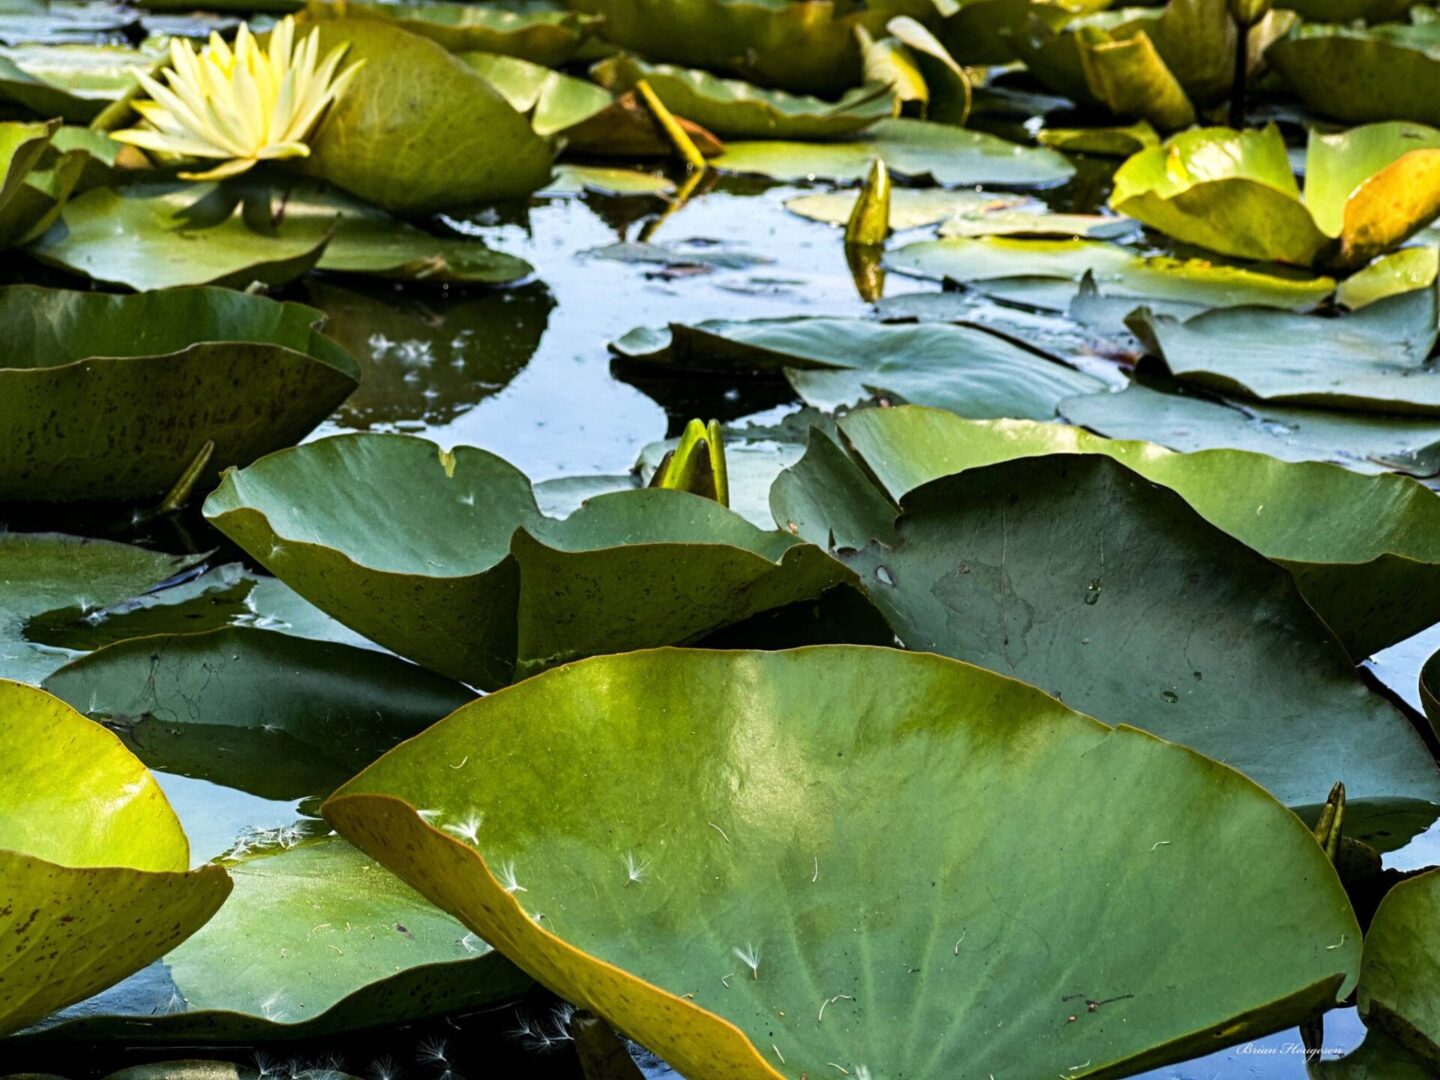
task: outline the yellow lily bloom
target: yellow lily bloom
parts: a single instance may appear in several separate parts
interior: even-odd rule
[[[203,53],[197,54],[191,42],[177,38],[171,41],[171,66],[163,72],[169,87],[143,73],[137,76],[150,99],[132,103],[147,124],[112,134],[113,139],[149,150],[191,158],[218,159],[224,163],[205,172],[181,172],[182,179],[213,180],[242,174],[260,161],[309,156],[306,140],[329,105],[340,97],[364,62],[354,64],[335,76],[347,46],[336,47],[317,65],[319,41],[315,29],[297,45],[293,17],[285,17],[272,30],[267,48],[263,50],[245,23],[240,26],[233,48],[213,33]]]

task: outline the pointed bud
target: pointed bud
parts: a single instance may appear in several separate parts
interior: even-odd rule
[[[651,487],[685,491],[711,499],[729,507],[728,479],[723,441],[718,421],[712,420],[707,425],[698,419],[692,419],[687,425],[676,448],[665,455],[650,482]]]
[[[887,168],[883,159],[876,158],[846,225],[845,240],[846,245],[869,246],[882,246],[889,233],[891,186]]]

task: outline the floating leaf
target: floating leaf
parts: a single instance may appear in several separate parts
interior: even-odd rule
[[[1425,478],[1440,473],[1440,420],[1409,416],[1397,417],[1226,402],[1189,394],[1167,393],[1136,383],[1119,393],[1101,393],[1063,400],[1059,412],[1071,422],[1116,438],[1150,440],[1184,452],[1226,447],[1252,450],[1290,461],[1333,461],[1364,474],[1396,470]]]
[[[1269,49],[1268,58],[1309,109],[1355,123],[1399,119],[1440,126],[1440,21],[1413,24],[1391,24],[1366,28],[1337,25],[1306,24],[1297,28]]]
[[[32,43],[0,48],[0,95],[43,117],[59,116],[69,123],[88,124],[108,105],[134,89],[137,73],[149,73],[167,54],[151,43],[134,50],[123,46],[74,44],[50,45]]]
[[[1160,140],[1152,125],[1143,120],[1129,126],[1075,129],[1045,128],[1037,132],[1036,139],[1041,145],[1067,152],[1088,153],[1105,156],[1127,157],[1150,146],[1158,145]]]
[[[1134,230],[1133,222],[1111,216],[1050,212],[1041,201],[1026,196],[978,191],[925,188],[892,188],[890,226],[897,231],[940,223],[942,235],[1088,236],[1095,238],[1114,237]],[[843,226],[858,199],[854,190],[800,194],[785,201],[785,208],[803,217]]]
[[[1005,462],[932,481],[902,498],[897,541],[842,554],[908,647],[954,656],[1040,686],[1095,717],[1137,726],[1193,747],[1239,769],[1292,807],[1322,804],[1336,779],[1346,784],[1352,815],[1369,803],[1373,814],[1421,801],[1429,818],[1440,804],[1440,773],[1406,717],[1364,686],[1338,639],[1317,619],[1289,573],[1206,521],[1181,498],[1105,456],[1057,455]]]
[[[746,139],[782,138],[791,139],[829,138],[852,134],[890,115],[890,99],[884,86],[872,85],[853,88],[835,102],[759,88],[735,79],[724,79],[701,70],[649,63],[624,53],[595,65],[590,74],[604,87],[618,92],[632,89],[643,78],[671,111],[725,138]]]
[[[1309,308],[1323,301],[1336,287],[1333,279],[1280,269],[1270,271],[1202,260],[1140,255],[1116,244],[1093,240],[1024,240],[1001,237],[954,237],[912,243],[887,254],[889,268],[919,277],[954,280],[1002,297],[1011,297],[1039,306],[1065,310],[1087,271],[1109,297],[1176,301],[1218,307],[1254,304],[1293,309]]]
[[[611,346],[628,361],[683,371],[714,370],[782,373],[804,401],[825,411],[878,396],[897,402],[934,405],[970,417],[1016,416],[1038,419],[1053,418],[1058,401],[1069,395],[1100,389],[1099,380],[1054,362],[1043,355],[979,328],[943,324],[893,325],[858,319],[801,318],[740,321],[713,320],[689,326],[674,323],[666,330],[637,328]]]
[[[1440,131],[1412,124],[1387,122],[1329,135],[1311,132],[1306,156],[1305,189],[1303,199],[1294,179],[1283,137],[1273,124],[1262,130],[1237,132],[1227,128],[1192,129],[1130,157],[1116,172],[1111,206],[1180,241],[1239,258],[1277,261],[1302,266],[1324,264],[1353,270],[1405,240],[1440,214]]]
[[[1140,310],[1128,320],[1138,335],[1176,378],[1217,390],[1276,403],[1387,413],[1440,414],[1440,376],[1426,362],[1440,332],[1440,297],[1434,287],[1393,296],[1339,317],[1323,318],[1264,308],[1242,307],[1206,312],[1184,320]]]
[[[862,182],[875,159],[883,159],[892,172],[919,181],[929,180],[944,186],[999,184],[1018,186],[1047,186],[1065,181],[1075,169],[1060,153],[1042,148],[1024,147],[987,133],[913,119],[888,119],[875,124],[861,137],[843,141],[821,142],[764,141],[731,143],[712,163],[720,171],[758,174],[780,181],[827,179],[839,182]]]
[[[1224,449],[1177,454],[1147,442],[1112,441],[1069,426],[1006,420],[975,422],[930,409],[863,410],[839,421],[846,442],[891,499],[899,503],[910,491],[941,477],[1015,458],[1062,453],[1103,454],[1176,493],[1209,522],[1289,570],[1306,600],[1336,633],[1357,661],[1440,620],[1440,499],[1412,478],[1387,475],[1367,477],[1330,464],[1286,462],[1260,454]]]
[[[1243,777],[1191,752],[1130,729],[1109,730],[1028,686],[940,658],[879,649],[828,647],[777,653],[659,651],[598,658],[541,676],[471,705],[374,765],[325,804],[336,828],[515,959],[545,985],[613,1022],[688,1076],[822,1077],[834,1062],[855,1076],[983,1075],[999,1060],[1021,1075],[1120,1075],[1285,1027],[1334,1002],[1358,964],[1358,928],[1335,874],[1304,827]],[[444,767],[466,753],[490,765],[483,787]],[[444,828],[476,812],[486,819],[472,843]],[[543,776],[522,765],[541,753],[555,766]],[[1179,933],[1168,915],[1179,906],[1191,914]],[[1265,875],[1233,873],[1237,864],[1266,866]],[[1033,844],[1035,822],[1045,822],[1046,844]]]
[[[13,500],[126,499],[163,496],[207,440],[216,445],[201,482],[212,483],[222,470],[301,439],[353,391],[360,373],[350,355],[318,331],[321,314],[311,308],[222,289],[166,290],[127,296],[14,286],[0,289],[0,325],[7,328],[8,366],[0,368],[0,427],[8,433],[0,448],[0,497]]]
[[[536,194],[542,196],[565,195],[578,195],[586,192],[614,196],[631,196],[635,195],[661,197],[675,193],[675,184],[663,176],[631,169],[565,163],[558,166],[550,184]]]
[[[73,1008],[51,1016],[28,1042],[87,1040],[212,1044],[315,1037],[360,1028],[401,1023],[491,1003],[523,992],[531,981],[476,936],[345,841],[332,836],[226,861],[235,891],[217,916],[158,965]]]
[[[934,0],[871,0],[861,8],[844,0],[812,0],[800,6],[784,0],[573,0],[573,8],[604,17],[599,34],[606,40],[642,56],[674,64],[726,72],[761,85],[804,94],[840,94],[860,81],[860,59],[853,32],[858,25],[876,34],[895,15],[930,16]]]
[[[1434,930],[1440,911],[1440,871],[1432,870],[1395,885],[1384,898],[1374,916],[1365,938],[1364,955],[1357,992],[1357,1004],[1368,1025],[1387,1034],[1433,1068],[1440,1067],[1440,953],[1434,942]]]
[[[277,801],[323,796],[386,751],[475,697],[465,687],[400,660],[371,650],[253,628],[229,627],[208,632],[152,636],[117,642],[63,666],[45,679],[44,688],[89,716],[112,727],[147,766],[163,772],[194,777]]]
[[[516,110],[528,116],[536,133],[543,137],[562,132],[595,116],[611,106],[614,98],[608,91],[584,80],[568,76],[544,66],[502,54],[482,52],[464,52],[459,57],[504,96]]]
[[[1440,273],[1440,248],[1428,244],[1400,249],[1380,257],[1342,282],[1336,290],[1336,302],[1354,311],[1388,297],[1434,285]]]
[[[47,533],[0,532],[0,630],[0,677],[37,683],[69,658],[67,654],[29,642],[26,625],[37,616],[76,604],[85,610],[100,609],[153,590],[200,561],[198,557],[168,555],[120,543]]]
[[[342,19],[318,22],[320,53],[347,43],[346,62],[367,61],[343,97],[329,113],[312,142],[312,155],[302,161],[305,169],[386,210],[409,214],[527,196],[547,183],[554,149],[488,82],[441,46],[384,22],[368,19]]]
[[[816,596],[850,576],[823,552],[786,534],[760,531],[713,501],[673,490],[627,491],[595,498],[562,522],[540,515],[529,480],[502,459],[468,446],[445,452],[426,440],[402,436],[354,435],[328,439],[270,456],[246,470],[229,473],[205,504],[207,517],[300,594],[378,643],[439,672],[488,689],[580,656],[685,641],[775,607]],[[388,509],[398,497],[410,510],[398,517]]]
[[[157,782],[114,736],[41,690],[0,680],[0,706],[7,746],[7,765],[0,782],[6,813],[0,820],[0,874],[6,903],[0,907],[0,926],[8,945],[0,965],[0,1034],[18,1030],[71,1003],[92,995],[163,955],[201,927],[223,903],[232,886],[226,872],[215,865],[189,871],[189,843]]]
[[[556,67],[571,59],[591,35],[601,20],[546,3],[523,0],[503,6],[430,0],[420,3],[387,1],[380,3],[356,2],[352,0],[311,0],[306,9],[311,18],[373,19],[388,22],[408,32],[429,39],[453,53],[480,51],[510,56],[548,67]]]

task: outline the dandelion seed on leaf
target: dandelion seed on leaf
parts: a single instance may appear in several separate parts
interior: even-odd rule
[[[115,140],[158,153],[222,162],[204,172],[180,172],[181,178],[200,181],[217,180],[242,174],[261,161],[309,156],[308,139],[328,107],[343,96],[365,61],[358,62],[336,75],[348,45],[339,45],[318,62],[318,29],[296,44],[293,16],[278,22],[263,50],[245,22],[240,25],[233,48],[215,33],[201,54],[186,39],[171,39],[171,66],[163,72],[165,83],[142,72],[136,75],[149,100],[139,99],[132,104],[146,123],[111,135]]]

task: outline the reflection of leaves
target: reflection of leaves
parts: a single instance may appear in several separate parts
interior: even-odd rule
[[[308,301],[328,314],[326,333],[342,343],[359,362],[364,373],[361,386],[340,409],[335,418],[342,426],[363,429],[387,426],[419,428],[427,424],[446,424],[510,383],[527,364],[543,336],[554,299],[542,283],[516,289],[447,298],[436,294],[398,294],[391,290],[350,288],[313,280],[306,284]]]

